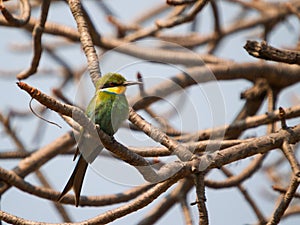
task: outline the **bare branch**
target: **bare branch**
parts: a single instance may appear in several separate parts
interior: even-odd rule
[[[198,173],[194,174],[194,183],[195,183],[197,199],[195,203],[197,204],[199,213],[199,225],[207,225],[209,224],[208,213],[206,205],[205,187],[204,182],[204,172],[200,173]]]
[[[95,85],[101,74],[98,57],[93,43],[91,34],[90,33],[88,23],[85,16],[84,15],[83,9],[80,1],[78,0],[69,0],[68,2],[73,15],[75,20],[76,20],[77,25],[83,50],[85,53],[88,63],[88,69],[90,73],[91,79]]]
[[[41,17],[39,23],[35,25],[33,32],[33,45],[34,55],[31,63],[31,67],[28,70],[24,71],[17,75],[17,79],[21,80],[27,78],[31,75],[35,73],[36,73],[40,60],[42,52],[42,45],[41,40],[44,28],[47,18],[50,4],[50,0],[46,0],[42,2],[41,11]]]
[[[9,24],[19,27],[25,26],[29,21],[31,14],[31,7],[28,0],[20,0],[20,8],[21,14],[20,18],[17,18],[12,15],[6,8],[3,4],[1,0],[0,4],[0,9],[3,15]]]
[[[176,206],[181,210],[167,222],[173,223],[182,218],[185,224],[192,225],[196,221],[202,224],[209,224],[209,217],[219,221],[219,210],[212,211],[205,201],[210,195],[205,196],[205,188],[223,189],[234,187],[234,192],[240,192],[249,206],[242,210],[254,212],[258,224],[277,224],[287,218],[300,215],[299,205],[292,199],[300,197],[298,192],[300,167],[298,158],[300,138],[300,106],[296,98],[291,101],[286,96],[296,96],[299,90],[294,87],[300,82],[299,53],[299,38],[296,31],[300,7],[300,0],[277,1],[211,0],[168,0],[153,6],[145,2],[136,4],[125,1],[120,4],[113,2],[105,3],[101,1],[93,3],[76,0],[65,0],[64,8],[59,7],[62,1],[18,1],[0,0],[0,21],[2,49],[0,75],[4,80],[0,85],[4,101],[0,106],[1,137],[8,139],[1,142],[0,160],[6,160],[0,170],[0,185],[1,205],[6,206],[4,199],[7,190],[14,186],[21,193],[55,204],[56,217],[50,218],[47,222],[39,221],[39,215],[30,216],[36,221],[21,218],[10,212],[0,211],[0,220],[7,223],[24,225],[99,224],[113,223],[117,219],[125,224],[132,214],[142,208],[144,213],[138,214],[135,223],[152,224],[162,218]],[[50,186],[50,181],[41,173],[40,168],[60,154],[69,158],[76,150],[76,136],[83,128],[91,140],[108,149],[98,156],[111,164],[110,172],[120,175],[113,163],[117,162],[139,172],[148,183],[141,183],[118,193],[112,193],[110,189],[102,190],[108,194],[81,197],[80,206],[103,207],[100,213],[84,220],[72,223],[62,204],[68,204],[71,213],[75,195],[67,194],[60,204],[55,201],[60,193]],[[131,134],[119,133],[132,147],[127,147],[106,134],[85,115],[84,110],[75,105],[85,105],[90,88],[84,76],[88,71],[92,84],[96,83],[101,74],[99,59],[105,70],[112,65],[112,72],[119,72],[128,77],[137,74],[137,79],[143,83],[139,85],[139,93],[129,99],[129,121],[121,127]],[[53,110],[73,132],[68,132],[59,137],[48,128],[49,124],[35,118],[29,110],[23,109],[24,101],[12,86],[16,75],[19,80],[29,77],[32,85],[22,82],[17,83],[18,87],[28,93],[29,97],[41,103],[37,109],[44,119],[54,121],[47,109]],[[261,186],[252,186],[249,193],[249,179],[258,180],[266,176],[265,185],[273,187],[274,191],[265,188],[263,197],[257,198],[256,193]],[[243,56],[237,52],[243,49],[242,37],[255,40],[266,40],[261,42],[248,41],[244,48],[255,57],[262,59],[245,62]],[[199,122],[207,119],[207,111],[213,109],[210,100],[214,100],[223,94],[215,107],[224,109],[220,112],[216,110],[213,121]],[[277,49],[267,44],[267,39],[283,45],[281,35],[285,35],[289,44],[288,49]],[[33,44],[18,44],[24,30],[33,37]],[[274,212],[269,214],[259,208],[266,200],[274,203]],[[195,187],[197,210],[191,211],[189,191]],[[20,73],[20,59],[31,62],[30,68]],[[220,170],[227,176],[223,181],[209,175]],[[36,173],[41,184],[36,184],[27,179],[28,174]],[[197,89],[205,92],[208,101],[202,105]],[[81,103],[73,102],[73,97],[79,88]],[[58,15],[58,9],[70,11],[72,17],[62,14]],[[78,53],[87,59],[78,65]],[[137,177],[126,174],[128,184]],[[230,224],[232,217],[227,217],[220,223]],[[117,87],[102,91],[116,90],[123,93],[124,88]],[[217,96],[211,88],[212,84],[220,90]],[[234,93],[241,104],[231,101]],[[34,18],[30,16],[31,11],[41,14]],[[274,32],[277,27],[280,31],[285,26],[285,33]],[[41,60],[45,61],[48,66],[39,67]],[[102,57],[107,51],[114,57]],[[238,221],[242,224],[247,223],[249,218]],[[32,47],[33,57],[27,59]],[[15,196],[10,195],[8,200],[15,201]],[[51,18],[47,15],[51,3]],[[224,199],[218,199],[211,203],[216,204]],[[132,143],[131,136],[139,137]],[[283,154],[272,154],[281,149]],[[39,70],[40,76],[31,76]],[[277,100],[281,104],[288,108],[277,106]],[[124,5],[131,10],[118,8]],[[238,33],[242,34],[238,38],[232,35]],[[227,121],[219,123],[219,117]],[[58,218],[64,221],[52,223]],[[190,112],[192,106],[197,114]],[[136,60],[129,65],[127,60]],[[228,164],[239,164],[237,168]],[[111,100],[103,99],[109,105]],[[233,197],[231,204],[237,204]],[[50,94],[40,91],[46,89]],[[210,7],[205,9],[208,2]],[[48,172],[46,167],[42,170]]]
[[[247,41],[246,45],[244,47],[250,55],[254,56],[254,57],[273,61],[286,63],[291,64],[296,64],[300,65],[300,53],[296,51],[285,50],[281,50],[273,47],[269,45],[264,41],[260,43],[256,41]]]
[[[279,223],[281,219],[289,205],[299,185],[299,177],[293,175],[290,181],[290,183],[286,193],[282,196],[279,204],[276,208],[270,220],[267,224],[268,225],[274,225]]]

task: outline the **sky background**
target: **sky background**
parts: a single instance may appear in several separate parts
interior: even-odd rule
[[[244,101],[239,99],[240,93],[250,87],[251,83],[244,80],[213,82],[194,86],[182,91],[181,95],[170,96],[162,103],[156,103],[154,107],[162,116],[167,115],[170,109],[176,109],[177,114],[173,117],[171,123],[177,128],[184,131],[197,130],[230,123],[243,105]],[[7,114],[10,109],[27,110],[30,99],[28,95],[16,87],[16,78],[5,71],[15,71],[15,74],[27,68],[30,64],[32,54],[30,48],[31,39],[27,32],[17,29],[0,27],[0,105],[0,111]],[[115,160],[109,160],[99,157],[87,172],[82,192],[83,195],[97,195],[121,192],[144,182],[142,178],[135,169]],[[181,71],[181,67],[170,65],[155,64],[122,55],[113,51],[108,51],[101,60],[101,68],[103,73],[117,71],[125,75],[128,80],[136,80],[135,76],[138,71],[144,76],[146,90]],[[222,190],[206,189],[210,224],[250,224],[255,222],[256,218],[241,194],[234,188]],[[1,199],[1,209],[12,214],[31,220],[47,222],[61,222],[50,202],[19,191],[15,188],[11,188]],[[27,120],[14,120],[12,124],[30,151],[50,143],[70,129],[53,111],[47,111],[47,118],[61,125],[62,129],[49,125],[33,116]],[[237,62],[250,62],[255,60],[247,54],[243,47],[247,39],[252,39],[262,30],[258,28],[252,30],[252,34],[237,33],[231,36],[224,41],[217,52],[218,56],[233,60]],[[41,169],[47,176],[50,182],[56,190],[62,190],[74,167],[74,163],[69,156],[59,156],[44,165]],[[271,214],[274,208],[272,199],[278,195],[270,195],[271,185],[262,174],[258,173],[244,184],[255,199],[266,216]],[[40,68],[54,71],[47,74],[39,73],[25,81],[31,85],[38,88],[47,94],[60,83],[60,77],[54,72],[58,66],[47,54],[43,54]],[[106,2],[123,22],[129,22],[137,15],[153,5],[163,1],[120,1],[112,0]],[[290,17],[289,22],[276,27],[269,43],[278,47],[286,47],[293,46],[299,36],[299,21],[294,17]],[[67,96],[75,102],[85,107],[94,91],[87,73],[77,85],[69,85]],[[116,135],[117,140],[128,146],[158,145],[144,135],[125,129],[121,129]],[[72,44],[57,51],[72,67],[79,68],[86,64],[86,59],[78,44]],[[75,23],[69,10],[64,3],[51,4],[48,20],[75,27]],[[106,35],[114,32],[93,0],[83,2],[91,15],[101,34]],[[117,208],[119,204],[112,207],[92,208],[94,207],[77,208],[70,206],[66,206],[74,221],[81,221],[95,216],[111,208]],[[288,107],[294,104],[295,96],[300,96],[300,85],[296,84],[282,92],[277,106]],[[153,207],[160,201],[161,197],[149,206],[130,215],[125,219],[116,220],[111,224],[135,224]],[[158,224],[183,224],[180,207],[176,206],[156,223]],[[210,8],[206,7],[199,17],[198,32],[205,33],[212,29],[213,20],[210,16]],[[233,5],[220,2],[221,19],[223,24],[233,20],[238,8]],[[1,131],[0,151],[14,148],[10,139]],[[0,160],[1,166],[7,169],[11,169],[17,164],[17,160]],[[247,159],[240,163],[235,163],[230,166],[236,173],[246,166],[250,159]],[[170,31],[183,34],[188,30],[190,25],[184,25]],[[208,176],[212,179],[224,179],[220,172],[213,170]],[[138,87],[129,87],[127,94],[129,98],[138,94]],[[261,135],[264,129],[250,129],[245,135]],[[300,219],[293,217],[281,223],[287,225],[299,223]],[[35,133],[40,126],[46,127],[38,141],[34,137]],[[43,42],[52,44],[55,39],[49,35],[43,35]],[[34,175],[29,175],[26,180],[34,184],[39,185]],[[192,210],[194,221],[198,221],[196,205]],[[196,194],[192,190],[189,195],[189,202],[193,202]],[[298,124],[299,120],[288,120],[288,125],[292,126]],[[40,11],[33,11],[32,16],[37,17]],[[152,40],[148,40],[144,45],[155,44]],[[280,152],[272,154],[272,157],[280,156]],[[265,105],[260,111],[262,113],[266,111]],[[28,49],[17,50],[28,46]]]

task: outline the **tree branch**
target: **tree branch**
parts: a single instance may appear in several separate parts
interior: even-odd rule
[[[244,47],[249,54],[257,58],[279,62],[281,62],[291,64],[296,64],[300,65],[300,52],[287,50],[283,50],[275,48],[269,45],[264,41],[260,43],[256,41],[249,41],[249,39]]]

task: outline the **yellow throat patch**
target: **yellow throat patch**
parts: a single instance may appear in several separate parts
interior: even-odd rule
[[[126,87],[124,86],[119,86],[115,87],[109,87],[104,89],[103,91],[104,91],[116,94],[122,94],[126,91]]]

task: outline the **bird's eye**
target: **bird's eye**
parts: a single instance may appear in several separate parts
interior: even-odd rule
[[[105,84],[104,86],[105,88],[112,87],[116,87],[120,85],[114,82],[109,82]]]
[[[114,82],[110,82],[105,85],[107,87],[114,87],[115,85],[115,83]]]
[[[109,85],[111,86],[109,87],[115,87],[120,86],[120,84],[113,82],[112,81]]]

